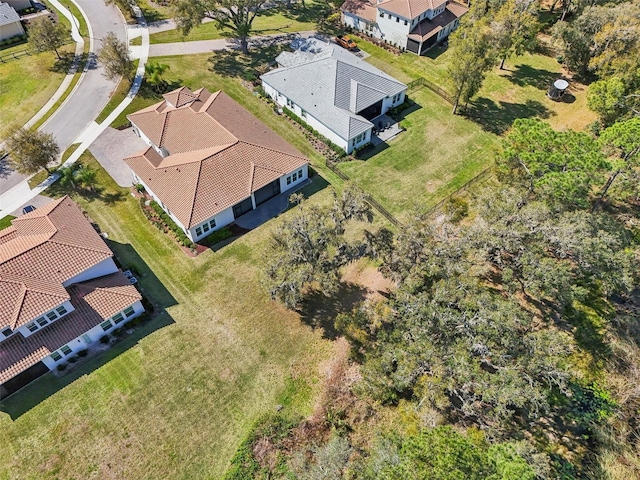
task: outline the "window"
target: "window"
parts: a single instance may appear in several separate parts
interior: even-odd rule
[[[61,316],[67,313],[67,311],[65,307],[63,306],[59,306],[61,307],[56,308],[56,312]]]
[[[209,224],[212,229],[216,227],[216,223],[215,219],[214,219],[210,221]]]
[[[287,107],[291,109],[295,108],[294,107],[294,103],[291,99],[287,98],[286,103]]]
[[[51,354],[51,358],[56,362],[62,359],[62,357],[59,352],[55,351]]]
[[[209,231],[210,229],[209,225],[210,224],[206,223],[202,225],[202,227],[205,233]]]
[[[48,319],[52,321],[56,319],[57,318],[57,314],[55,312],[51,311],[52,312],[49,312],[45,315],[49,318]]]
[[[301,110],[301,117],[304,119],[308,118],[307,117],[307,112],[305,110]]]
[[[298,171],[298,177],[301,178],[302,178],[303,174],[303,170],[302,169]]]
[[[127,318],[132,316],[135,312],[133,308],[134,307],[128,307],[128,308],[124,310],[124,313]]]
[[[120,313],[119,313],[112,317],[113,322],[116,324],[121,323],[124,319],[123,315]]]
[[[392,18],[391,14],[388,14],[388,19],[391,19]]]
[[[34,322],[30,322],[32,323],[27,324],[27,329],[31,332],[35,332],[39,328]]]
[[[102,327],[103,331],[108,331],[113,326],[110,320],[107,320],[103,322],[99,325]]]
[[[404,24],[405,26],[408,25],[408,21],[406,20],[404,20]]]
[[[297,181],[297,171],[295,174],[294,172],[292,178],[294,182]]]
[[[286,180],[287,185],[290,185],[292,183],[291,180],[291,176],[288,176]]]
[[[379,15],[381,18],[384,18],[384,13],[381,11]]]
[[[400,19],[399,17],[396,17],[396,22],[399,23]]]
[[[94,342],[93,341],[89,335],[83,333],[82,338],[85,342],[88,346],[89,345]]]
[[[7,328],[2,331],[2,334],[6,337],[10,336],[13,332],[12,332],[11,328]]]
[[[69,355],[73,352],[72,351],[68,345],[66,345],[62,347],[61,346],[60,351],[65,355]]]
[[[197,227],[196,230],[196,236],[201,236],[203,232],[202,233],[202,229],[201,227]]]
[[[35,321],[42,327],[49,323],[47,319],[45,317],[41,317]]]

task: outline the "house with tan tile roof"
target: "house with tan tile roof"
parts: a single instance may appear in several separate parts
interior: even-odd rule
[[[460,18],[469,10],[467,6],[452,0],[346,0],[341,7],[342,21],[345,26],[365,33],[404,50],[422,55],[430,48],[446,39],[450,33],[458,27]]]
[[[124,159],[132,170],[134,182],[142,185],[193,242],[201,239],[279,194],[300,185],[308,176],[308,160],[292,146],[222,91],[210,92],[203,88],[195,91],[182,87],[163,96],[165,100],[127,116],[134,130],[149,146],[145,151]]]
[[[117,324],[122,324],[144,312],[139,293],[113,261],[113,254],[74,202],[66,196],[12,221],[12,225],[0,231],[0,398],[10,395],[31,381],[62,363],[76,352],[86,349]]]

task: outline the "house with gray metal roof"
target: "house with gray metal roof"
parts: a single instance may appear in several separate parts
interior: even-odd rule
[[[377,125],[376,121],[390,109],[404,102],[407,86],[356,56],[334,45],[326,44],[312,39],[307,48],[280,54],[276,59],[279,67],[261,76],[262,84],[266,93],[279,105],[290,110],[315,130],[349,153],[369,143],[374,129]]]
[[[24,34],[25,32],[20,20],[20,18],[15,9],[10,5],[8,3],[0,2],[0,41],[13,37]]]

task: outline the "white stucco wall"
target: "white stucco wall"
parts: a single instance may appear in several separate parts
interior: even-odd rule
[[[4,40],[24,33],[24,29],[20,21],[15,22],[11,23],[0,26],[0,40]]]
[[[201,240],[215,231],[233,222],[234,221],[233,208],[229,207],[221,212],[206,220],[206,221],[194,226],[188,230],[187,235],[192,241]],[[198,227],[202,227],[203,223],[207,223],[215,219],[216,227],[206,232],[203,231],[203,234],[199,236],[197,235],[196,230]]]
[[[103,329],[99,324],[76,338],[67,344],[74,354],[66,356],[60,352],[63,358],[56,362],[50,355],[41,361],[51,370],[59,364],[67,362],[69,357],[81,350],[85,349],[90,345],[98,341],[103,335],[108,334],[115,328],[125,325],[132,319],[137,317],[145,311],[140,301],[137,301],[130,306],[133,307],[135,313],[130,317],[125,317],[123,322],[106,332]],[[90,344],[83,339],[83,335],[88,335],[91,340]]]
[[[382,39],[382,33],[377,23],[372,24],[348,12],[342,12],[342,22],[345,26],[353,29],[354,30],[362,31],[376,38]]]
[[[308,165],[305,165],[295,170],[284,176],[280,177],[280,187],[281,193],[291,189],[298,185],[304,180],[308,178]],[[301,169],[303,173],[301,177],[299,175],[295,183],[293,179],[291,184],[287,185],[287,177],[292,176],[293,172],[297,172]]]
[[[77,283],[117,272],[118,268],[111,257],[106,259],[90,268],[66,281],[61,284],[65,287]]]
[[[18,329],[14,331],[14,335],[19,333],[25,338],[46,328],[53,322],[47,318],[50,323],[43,327],[39,327],[39,329],[33,332],[29,331],[26,325],[39,318],[46,315],[46,311],[45,314],[36,316],[28,322],[27,322]],[[49,311],[53,311],[63,305],[67,311],[67,313],[58,317],[52,321],[54,322],[62,318],[67,315],[75,309],[69,300],[67,300]]]
[[[383,10],[379,8],[378,12],[381,12],[385,15],[377,17],[377,23],[382,33],[382,39],[391,44],[402,48],[406,48],[407,36],[411,29],[411,19],[401,17],[394,13]],[[407,21],[407,25],[405,25],[405,20]],[[392,18],[388,18],[390,14]]]
[[[291,109],[301,120],[306,122],[310,126],[319,133],[330,140],[337,145],[347,151],[348,147],[348,139],[343,138],[307,112],[306,114],[306,118],[303,117],[301,108],[296,104],[292,107],[294,108],[286,107],[286,96],[282,95],[273,87],[263,80],[262,84],[266,94],[270,96],[278,105]]]

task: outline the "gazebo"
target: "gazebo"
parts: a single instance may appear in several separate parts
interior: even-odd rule
[[[558,79],[552,85],[547,92],[547,96],[551,99],[557,101],[561,100],[565,92],[569,88],[569,84],[566,80]]]

